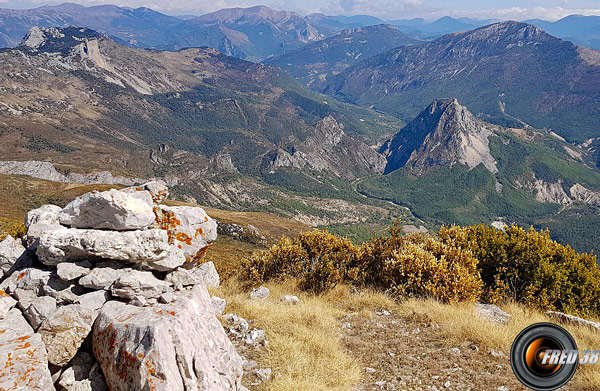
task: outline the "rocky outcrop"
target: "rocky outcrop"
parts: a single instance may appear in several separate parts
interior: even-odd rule
[[[595,330],[600,331],[600,323],[591,321],[572,315],[556,311],[547,311],[546,315],[555,320],[562,323],[567,324],[582,326],[588,327]]]
[[[137,178],[128,178],[120,176],[113,176],[109,171],[103,171],[92,174],[86,174],[72,173],[65,175],[58,172],[52,163],[39,161],[0,161],[0,173],[4,174],[21,175],[29,176],[35,178],[60,182],[69,182],[85,184],[119,184],[129,186],[143,181]]]
[[[4,319],[0,320],[0,390],[35,390],[46,391],[55,390],[49,369],[47,364],[48,358],[45,345],[40,335],[35,333],[18,309],[12,309]]]
[[[562,186],[562,179],[555,183],[548,182],[534,177],[533,180],[523,181],[525,182],[515,181],[518,187],[533,193],[537,201],[545,203],[554,203],[564,205],[569,205],[572,201],[565,192]]]
[[[197,286],[190,291],[180,293],[172,303],[141,308],[117,302],[110,302],[102,308],[94,327],[93,338],[94,353],[101,365],[110,389],[114,391],[127,391],[144,390],[146,386],[156,390],[204,390],[208,391],[233,390],[239,388],[241,373],[241,360],[230,343],[221,325],[214,316],[209,295],[202,286]]]
[[[383,173],[386,164],[385,157],[367,145],[346,135],[343,124],[339,123],[333,116],[329,115],[317,123],[313,132],[307,139],[300,143],[295,143],[286,149],[279,149],[268,155],[267,170],[272,173],[282,167],[301,168],[307,168],[318,171],[328,170],[338,176],[350,179],[354,179],[358,176],[377,174]]]
[[[438,99],[430,105],[402,130],[384,143],[379,151],[387,157],[386,174],[405,166],[410,167],[414,173],[419,175],[425,173],[434,166],[452,166],[458,163],[468,166],[471,170],[482,163],[492,174],[497,172],[496,162],[489,149],[489,136],[493,134],[493,126],[474,117],[467,108],[459,104],[456,99]]]
[[[569,189],[569,192],[572,200],[575,201],[583,202],[587,204],[596,206],[600,206],[600,192],[590,190],[580,184],[576,183]]]
[[[11,237],[0,243],[0,265],[4,278],[0,278],[0,389],[91,391],[126,390],[241,390],[242,362],[215,314],[224,312],[226,303],[220,298],[211,299],[206,286],[219,286],[219,277],[213,262],[200,263],[208,247],[217,235],[216,223],[199,207],[170,207],[159,204],[169,195],[165,184],[152,182],[137,187],[84,194],[63,208],[47,205],[32,211],[26,217],[27,234],[23,241],[29,245],[27,250]]]

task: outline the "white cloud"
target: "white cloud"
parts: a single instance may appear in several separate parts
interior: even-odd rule
[[[391,2],[372,0],[341,0],[328,3],[328,5],[321,7],[321,12],[334,15],[348,15],[365,14],[379,17],[388,20],[406,17],[412,17],[416,15],[422,16],[420,14],[433,12],[437,9],[424,4],[419,0],[404,0]]]
[[[555,21],[564,17],[575,14],[588,15],[600,15],[600,8],[596,9],[575,9],[559,7],[554,7],[550,8],[542,7],[523,8],[519,7],[513,7],[509,8],[471,11],[464,11],[456,10],[438,13],[439,16],[449,15],[456,17],[469,17],[477,19],[525,20],[528,19],[541,19],[551,21]]]

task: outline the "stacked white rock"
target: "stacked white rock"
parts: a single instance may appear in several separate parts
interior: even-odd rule
[[[206,286],[219,286],[219,277],[212,263],[201,263],[204,254],[217,235],[217,225],[202,208],[183,206],[170,207],[161,204],[168,196],[168,189],[162,182],[151,182],[138,187],[89,193],[76,198],[64,208],[48,204],[29,212],[25,220],[27,231],[23,244],[9,236],[0,243],[0,389],[89,391],[112,390],[241,390],[242,361],[217,318],[214,306],[222,313],[224,305],[218,298],[211,299]]]

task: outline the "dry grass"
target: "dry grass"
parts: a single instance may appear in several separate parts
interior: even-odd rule
[[[429,300],[420,300],[412,299],[398,305],[398,309],[405,315],[415,314],[428,316],[432,322],[442,325],[440,330],[447,339],[449,344],[459,345],[471,342],[485,349],[500,349],[508,354],[515,338],[523,329],[532,324],[540,322],[556,323],[550,318],[536,310],[514,303],[507,304],[501,307],[512,316],[507,325],[495,324],[478,315],[472,304],[461,304],[447,305]],[[568,325],[561,325],[572,334],[578,345],[579,351],[600,349],[600,332],[587,327]],[[598,366],[580,366],[570,385],[583,389],[600,389],[600,371]]]
[[[543,314],[514,303],[501,306],[513,316],[507,325],[495,324],[477,314],[473,304],[443,304],[430,300],[411,299],[398,303],[382,293],[363,291],[359,294],[350,293],[348,286],[341,285],[322,295],[313,295],[301,291],[291,281],[265,284],[272,292],[267,301],[248,301],[248,289],[233,278],[211,293],[227,299],[227,312],[231,312],[253,321],[252,327],[265,329],[270,343],[256,355],[250,354],[249,358],[257,360],[261,368],[270,367],[276,375],[272,380],[252,389],[257,391],[318,390],[345,391],[378,389],[375,380],[401,381],[409,389],[427,389],[427,384],[439,387],[450,380],[456,390],[505,385],[512,389],[523,389],[510,370],[508,356],[513,340],[520,331],[530,324],[552,321]],[[566,390],[600,389],[600,374],[597,367],[589,366],[580,369]],[[599,347],[600,335],[591,329],[566,325],[567,329],[572,333],[581,350]],[[444,356],[451,347],[459,347],[463,353],[454,363],[444,360],[437,362],[427,358]],[[295,294],[303,302],[298,305],[285,304],[279,300],[285,294]],[[386,309],[393,314],[389,317],[375,315],[378,309]],[[491,349],[502,351],[506,356],[498,358],[488,354]],[[366,374],[362,368],[369,366],[378,369],[376,374]],[[346,321],[352,324],[351,330],[341,328]],[[421,329],[420,335],[413,335],[413,329]],[[471,346],[478,346],[479,351],[471,351]],[[454,372],[459,365],[462,370]]]
[[[231,280],[212,293],[227,299],[227,312],[232,312],[250,320],[255,320],[254,327],[266,330],[269,344],[257,360],[260,366],[272,368],[276,376],[270,381],[253,390],[286,391],[292,390],[305,391],[319,390],[328,391],[348,391],[361,380],[362,367],[359,361],[347,353],[340,337],[340,318],[350,312],[373,312],[369,309],[390,304],[390,300],[384,296],[375,294],[361,297],[347,294],[347,287],[339,287],[325,294],[318,296],[303,293],[292,282],[265,284],[271,291],[270,297],[265,301],[248,301],[248,291],[242,289],[239,282]],[[296,305],[285,304],[280,299],[284,294],[293,294],[299,297],[302,302]]]

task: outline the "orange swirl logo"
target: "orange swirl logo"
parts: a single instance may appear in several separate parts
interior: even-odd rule
[[[538,323],[524,329],[517,337],[512,346],[510,356],[511,366],[516,377],[526,386],[537,391],[551,391],[562,387],[571,380],[580,362],[576,343],[571,335],[563,328],[557,325],[549,323]],[[589,358],[589,351],[585,351],[580,364],[592,363]]]

